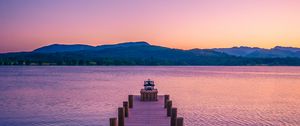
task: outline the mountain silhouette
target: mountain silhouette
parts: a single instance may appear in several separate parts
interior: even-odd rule
[[[194,49],[186,50],[163,47],[149,44],[148,42],[141,41],[139,42],[126,42],[115,44],[94,46],[79,44],[69,45],[59,44],[55,44],[42,47],[29,52],[23,52],[0,54],[0,65],[300,65],[300,48],[278,46],[270,49],[246,47],[244,46],[240,47],[224,48],[202,49]]]
[[[60,44],[53,44],[51,45],[45,46],[34,50],[33,52],[47,53],[58,52],[70,52],[75,51],[86,50],[94,48],[95,47],[87,45],[79,44],[70,45]]]
[[[242,47],[224,48],[219,48],[213,49],[214,51],[221,52],[225,53],[229,55],[245,57],[252,58],[283,58],[292,57],[296,57],[300,58],[300,48],[288,47],[277,46],[273,48],[269,49],[266,49],[255,47],[254,48],[250,47],[240,46]]]

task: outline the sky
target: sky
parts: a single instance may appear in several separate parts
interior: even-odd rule
[[[285,46],[300,47],[300,0],[0,0],[0,52],[30,51],[36,48],[47,45],[56,43],[65,44],[85,44],[94,45],[111,44],[132,41],[146,41],[152,44],[175,48],[185,49],[198,48],[218,48],[238,46],[247,46],[254,47],[271,48],[278,45]]]

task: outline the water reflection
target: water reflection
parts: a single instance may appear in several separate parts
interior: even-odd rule
[[[121,105],[122,101],[127,99],[127,94],[138,94],[144,80],[150,78],[156,81],[160,93],[165,93],[170,94],[174,102],[174,105],[178,107],[179,115],[185,117],[185,122],[187,126],[201,125],[300,125],[300,67],[0,67],[0,78],[1,82],[0,87],[0,125],[15,125],[19,126],[34,125],[40,126],[61,125],[75,125],[103,126],[108,125],[108,118],[116,115],[116,108]]]

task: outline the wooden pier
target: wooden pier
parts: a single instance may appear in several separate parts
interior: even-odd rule
[[[128,97],[128,101],[124,101],[123,103],[123,107],[119,107],[118,110],[118,117],[116,118],[109,118],[110,126],[183,126],[183,118],[181,117],[177,117],[177,108],[176,108],[172,106],[172,102],[169,95],[157,95],[157,89],[152,88],[151,90],[146,87],[144,88],[146,89],[141,89],[141,95],[129,95]],[[153,86],[154,88],[154,83]]]

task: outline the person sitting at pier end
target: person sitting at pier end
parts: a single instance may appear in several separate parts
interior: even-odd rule
[[[149,79],[146,81],[144,81],[144,89],[147,90],[153,90],[155,85],[154,86],[154,81],[152,81]]]
[[[155,84],[154,85],[154,81],[152,81],[149,79],[146,81],[144,81],[144,87],[145,88],[141,89],[140,94],[141,92],[141,101],[157,101],[157,98],[158,90],[154,88]]]

